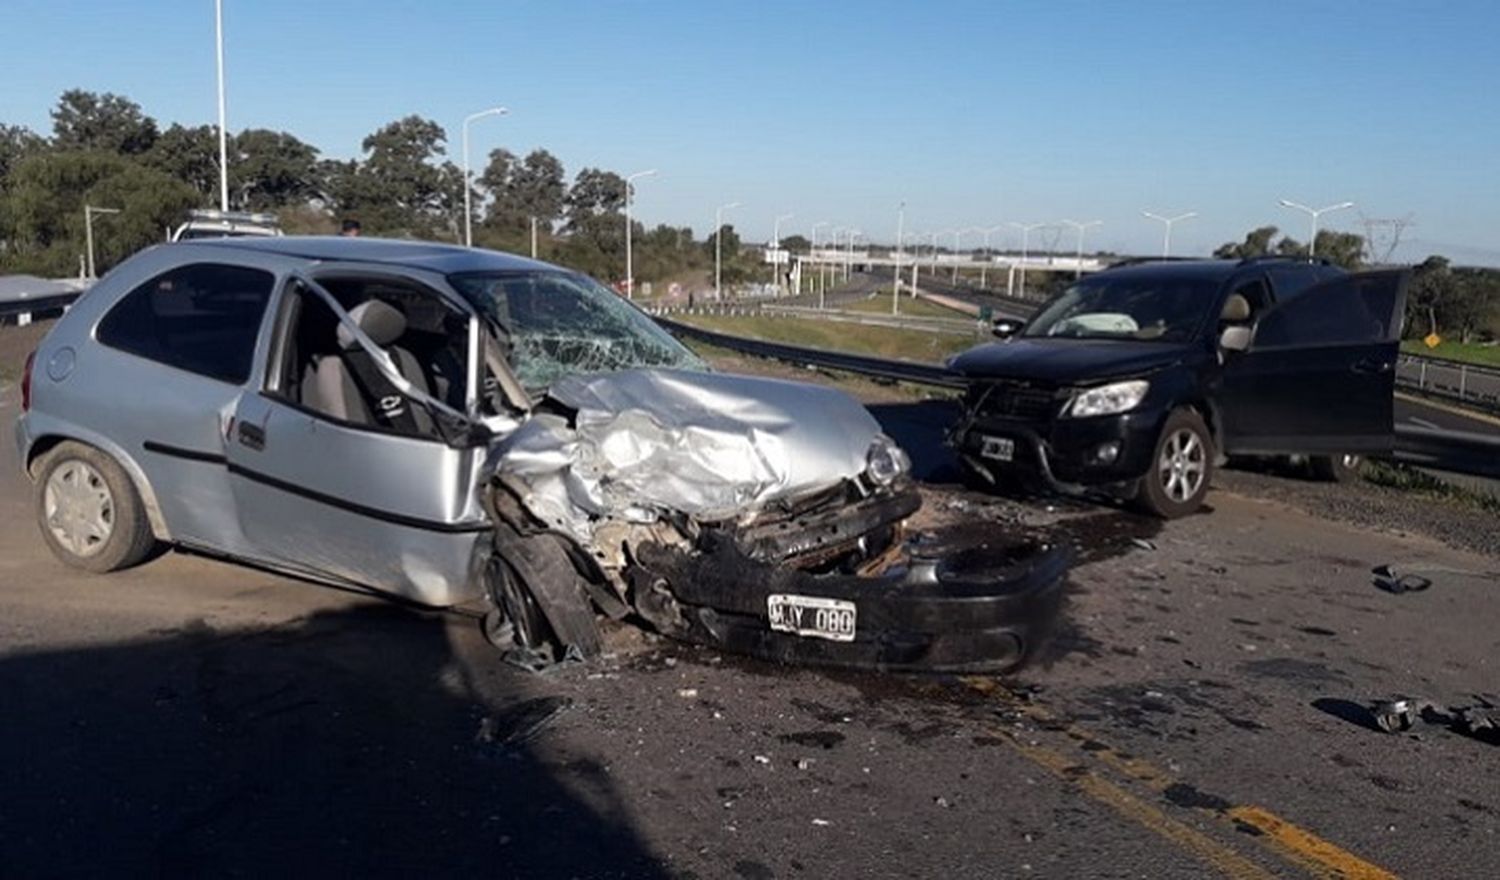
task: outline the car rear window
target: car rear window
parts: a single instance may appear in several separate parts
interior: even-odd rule
[[[108,312],[99,325],[96,336],[102,344],[173,367],[239,385],[248,379],[260,323],[275,282],[270,272],[246,267],[215,264],[195,264],[175,269],[155,277],[129,292]]]

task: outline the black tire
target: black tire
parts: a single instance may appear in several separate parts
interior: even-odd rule
[[[1150,471],[1138,481],[1135,502],[1144,512],[1165,519],[1175,519],[1191,514],[1200,508],[1208,491],[1214,468],[1215,452],[1211,434],[1199,414],[1189,409],[1176,409],[1168,416],[1159,435],[1151,460]]]
[[[134,483],[115,460],[95,447],[67,440],[45,453],[37,463],[33,499],[39,528],[47,545],[58,559],[69,566],[97,573],[111,572],[138,564],[150,554],[156,542]]]
[[[1339,483],[1355,483],[1361,478],[1364,462],[1363,456],[1351,453],[1337,456],[1311,456],[1308,463],[1310,471],[1316,479]]]

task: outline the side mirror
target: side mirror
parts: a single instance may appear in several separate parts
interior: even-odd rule
[[[1249,348],[1252,340],[1252,331],[1250,327],[1242,325],[1233,325],[1224,328],[1221,334],[1219,342],[1220,348],[1225,351],[1242,352]]]
[[[1019,333],[1025,323],[1014,319],[1006,318],[1001,318],[994,321],[992,325],[992,334],[996,337],[1002,339],[1007,339]]]

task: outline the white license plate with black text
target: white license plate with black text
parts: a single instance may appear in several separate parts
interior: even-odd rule
[[[837,641],[849,642],[855,639],[857,613],[855,604],[849,601],[792,594],[771,594],[767,599],[769,625],[772,630]]]
[[[983,458],[1005,462],[1014,461],[1015,443],[1011,438],[993,437],[983,437],[980,454]]]

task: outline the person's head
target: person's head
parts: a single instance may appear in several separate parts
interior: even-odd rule
[[[356,237],[360,236],[362,229],[360,222],[355,219],[349,218],[343,220],[341,226],[340,235],[347,237]]]

